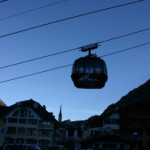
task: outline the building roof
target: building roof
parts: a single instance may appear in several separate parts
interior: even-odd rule
[[[2,100],[0,97],[0,106],[6,106],[6,105]]]
[[[150,80],[147,81],[147,82],[137,88],[136,88],[128,93],[128,94],[122,97],[119,101],[114,104],[109,105],[102,114],[101,117],[105,117],[113,113],[118,112],[127,108],[138,103],[139,103],[146,106],[146,107],[150,107]]]
[[[0,106],[0,118],[1,118],[8,113],[9,113],[10,110],[9,107],[5,106]]]
[[[122,97],[119,101],[108,106],[101,115],[96,116],[96,115],[91,117],[85,121],[91,126],[89,127],[98,127],[102,126],[103,122],[103,118],[104,118],[114,113],[118,113],[123,110],[128,109],[128,108],[133,106],[134,105],[139,105],[143,106],[148,109],[150,109],[150,79],[142,85],[137,88],[136,88],[131,91],[126,95]]]
[[[25,109],[25,107],[30,108],[35,112],[37,112],[35,113],[45,121],[52,121],[57,122],[54,116],[53,117],[53,113],[47,111],[45,106],[42,106],[37,102],[31,99],[29,100],[21,101],[14,104],[8,107],[6,106],[0,106],[0,117],[2,117],[8,114],[8,113],[16,108],[20,107],[24,107]]]

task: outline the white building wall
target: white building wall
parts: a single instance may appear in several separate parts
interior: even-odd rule
[[[105,131],[108,127],[109,128],[113,130],[120,130],[120,125],[116,123],[117,124],[113,123],[104,123],[104,120],[103,123],[103,128]],[[118,119],[119,121],[120,117],[119,113],[114,113],[109,116],[104,119],[111,119],[109,120],[114,119]]]
[[[119,113],[114,113],[107,117],[108,118],[109,118],[112,119],[110,118],[115,119],[120,119],[120,117]]]
[[[76,130],[74,130],[74,137],[77,138],[78,136],[78,131]]]
[[[116,130],[120,130],[120,125],[116,124],[103,124],[103,128],[105,129],[109,127],[112,129]]]

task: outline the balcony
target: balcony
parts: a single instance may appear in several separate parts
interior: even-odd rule
[[[29,128],[37,128],[39,126],[36,124],[26,124],[26,127]]]
[[[17,123],[8,123],[7,126],[10,127],[16,127],[17,125]]]
[[[53,130],[53,128],[49,125],[39,124],[38,128],[41,129],[48,129]]]
[[[106,129],[108,127],[109,127],[114,130],[120,130],[120,125],[118,124],[103,124],[103,128]]]

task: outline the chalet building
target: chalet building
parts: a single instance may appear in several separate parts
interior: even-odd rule
[[[71,122],[70,120],[62,121],[62,109],[60,106],[60,111],[57,122],[52,113],[47,112],[46,107],[41,105],[35,101],[30,100],[19,102],[11,106],[6,106],[4,102],[0,98],[0,147],[6,143],[19,143],[36,144],[40,146],[43,150],[47,150],[47,147],[52,144],[61,144],[65,146],[68,150],[100,150],[104,149],[115,150],[150,150],[150,85],[150,80],[138,88],[130,92],[125,96],[121,98],[118,102],[109,106],[105,110],[100,116],[93,116],[88,119],[84,121],[75,121]]]
[[[103,128],[101,127],[97,127],[93,128],[89,128],[88,136],[91,137],[98,137],[103,134]]]
[[[97,127],[102,127],[104,131],[100,134],[96,133],[97,137],[93,134],[94,135],[81,142],[81,149],[84,150],[89,148],[94,149],[114,149],[129,150],[127,149],[134,150],[146,150],[150,149],[150,80],[147,81],[147,82],[135,89],[131,91],[126,95],[121,98],[118,102],[109,106],[105,110],[101,115],[97,117],[97,115],[92,121],[92,117],[91,120],[94,125],[93,129]]]
[[[69,150],[94,150],[107,149],[114,150],[112,149],[125,150],[140,150],[147,149],[150,145],[150,106],[144,101],[134,101],[134,103],[127,105],[121,104],[120,106],[116,105],[110,105],[102,115],[98,117],[91,117],[91,121],[76,121],[72,122],[70,121],[62,122],[59,131],[62,143],[60,143],[66,146],[70,145]],[[99,122],[99,124],[96,123]]]
[[[113,113],[103,119],[103,132],[106,133],[111,133],[112,132],[119,133],[120,129],[120,114],[116,112],[117,113]]]
[[[72,121],[61,122],[61,128],[59,128],[61,140],[66,142],[68,146],[70,141],[72,147],[67,148],[70,150],[100,150],[104,149],[115,150],[150,150],[150,91],[150,79],[146,83],[137,88],[130,92],[125,96],[124,96],[116,103],[109,106],[105,110],[100,116],[93,116],[88,119],[84,121],[80,121],[70,122]]]
[[[148,149],[148,145],[150,149],[150,106],[146,103],[142,102],[138,102],[128,107],[121,110],[120,113],[120,134],[124,136],[129,138],[129,139],[134,141],[137,146],[137,149],[144,149],[144,147]]]
[[[96,149],[107,149],[114,150],[112,149],[125,150],[129,150],[127,149],[134,150],[147,150],[150,146],[150,105],[149,105],[143,101],[138,101],[128,105],[122,105],[119,107],[114,105],[108,108],[110,109],[108,110],[100,116],[100,117],[102,121],[102,126],[98,128],[98,127],[93,128],[89,129],[90,136],[86,139],[81,141],[80,144],[80,150],[85,150],[90,148],[91,150]],[[99,133],[98,130],[95,129],[99,129]]]
[[[83,135],[83,131],[82,127],[83,129],[82,123],[83,125],[84,121],[75,121],[71,122],[70,120],[68,120],[61,122],[61,123],[59,127],[59,139],[57,140],[58,144],[61,144],[65,146],[68,150],[79,150],[79,141],[81,141],[84,137]]]
[[[43,150],[46,150],[48,146],[54,143],[55,139],[55,134],[57,123],[57,122],[52,113],[50,113],[47,111],[45,106],[41,106],[40,104],[35,101],[31,99],[31,100],[22,101],[8,107],[6,106],[0,106],[0,146],[2,146],[6,143],[27,144],[36,144],[40,146]]]

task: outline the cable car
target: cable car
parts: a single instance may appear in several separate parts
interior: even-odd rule
[[[107,74],[107,70],[105,62],[100,58],[95,55],[91,54],[91,50],[97,48],[98,46],[97,44],[93,44],[81,48],[83,52],[88,51],[89,51],[89,55],[80,58],[76,60],[75,61],[73,65],[71,78],[72,78],[74,84],[77,88],[92,89],[99,89],[104,87],[108,77]]]

